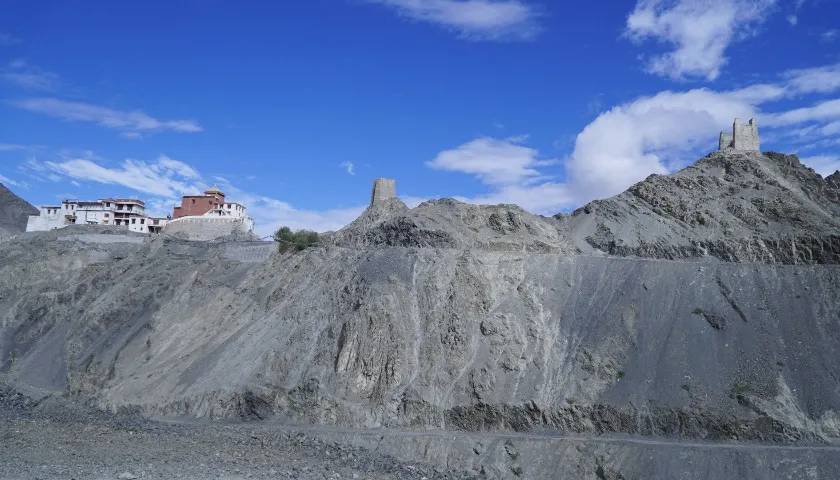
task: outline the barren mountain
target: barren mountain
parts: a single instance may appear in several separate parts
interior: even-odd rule
[[[840,440],[840,232],[837,174],[824,180],[791,155],[716,153],[671,176],[653,176],[615,197],[591,203],[569,216],[539,217],[511,205],[477,206],[446,199],[426,202],[411,210],[394,199],[374,205],[356,221],[305,252],[279,254],[272,245],[256,242],[192,242],[170,237],[150,238],[101,227],[78,227],[21,236],[3,243],[0,258],[0,364],[8,382],[87,399],[106,409],[136,408],[148,415],[268,418],[358,427],[640,435],[674,440],[830,444]],[[830,455],[812,461],[835,474],[840,468]],[[628,459],[624,471],[643,472]]]
[[[1,238],[26,231],[27,220],[29,215],[38,215],[38,210],[30,204],[16,195],[1,183],[0,186],[0,238]]]
[[[825,179],[799,162],[797,156],[774,153],[761,154],[750,152],[715,152],[682,171],[667,176],[653,175],[613,198],[593,202],[574,212],[568,220],[582,251],[587,252],[595,249],[614,255],[677,259],[713,256],[727,261],[789,264],[840,263],[840,171]]]

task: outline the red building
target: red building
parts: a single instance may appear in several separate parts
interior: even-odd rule
[[[225,201],[225,194],[215,187],[204,192],[204,195],[197,195],[183,196],[181,205],[174,207],[173,214],[173,219],[188,216],[201,216],[212,210],[221,208]]]

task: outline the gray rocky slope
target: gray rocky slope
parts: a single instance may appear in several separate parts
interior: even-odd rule
[[[29,215],[38,215],[38,210],[30,204],[13,193],[7,187],[0,183],[0,238],[6,237],[26,231],[27,220]]]
[[[510,205],[476,206],[443,199],[408,209],[396,199],[377,204],[346,228],[328,236],[321,246],[298,253],[271,253],[272,247],[256,242],[194,242],[165,237],[153,239],[100,227],[77,227],[20,236],[0,244],[0,369],[9,383],[81,397],[107,409],[135,408],[149,415],[264,418],[361,427],[636,434],[686,439],[832,443],[840,438],[840,230],[837,174],[824,180],[790,155],[713,154],[675,175],[651,177],[615,198],[591,203],[570,216],[538,217]]]
[[[557,217],[568,221],[582,251],[595,249],[613,254],[663,258],[714,256],[726,261],[768,263],[809,264],[840,263],[840,171],[825,179],[800,163],[797,157],[773,153],[733,152],[727,153],[715,152],[690,167],[669,176],[653,175],[613,198],[593,202],[578,210],[569,218]]]

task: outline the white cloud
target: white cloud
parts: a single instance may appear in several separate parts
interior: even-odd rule
[[[0,79],[7,83],[29,90],[52,91],[57,89],[60,83],[59,78],[56,74],[43,70],[22,60],[16,60],[11,62],[4,68],[0,69]]]
[[[755,113],[754,107],[735,93],[719,92],[703,89],[684,92],[663,92],[650,97],[644,97],[601,114],[578,135],[573,152],[566,165],[575,199],[582,201],[616,194],[652,173],[665,173],[684,164],[683,154],[702,145],[712,145],[715,133],[732,122],[734,117],[749,118]]]
[[[834,99],[821,102],[813,106],[799,108],[776,114],[768,114],[763,117],[763,122],[768,125],[773,126],[782,126],[799,124],[811,121],[820,121],[831,120],[840,118],[840,99]]]
[[[640,42],[645,39],[651,38],[673,46],[673,51],[651,57],[647,61],[647,68],[650,72],[675,79],[702,77],[708,80],[716,80],[727,61],[726,50],[732,42],[754,33],[755,26],[761,23],[777,0],[639,0],[627,20],[626,33],[630,38]]]
[[[10,102],[15,106],[30,111],[70,121],[89,122],[95,123],[101,126],[117,130],[129,135],[135,135],[163,131],[169,131],[191,133],[202,131],[202,127],[194,121],[188,120],[159,120],[140,111],[122,111],[87,103],[68,101],[52,98],[30,98]]]
[[[462,38],[474,40],[527,40],[533,38],[539,30],[537,23],[538,14],[535,8],[520,0],[367,0],[370,2],[392,7],[401,15],[411,19],[435,24],[454,31]]]
[[[485,183],[492,185],[515,185],[534,179],[540,175],[536,167],[557,162],[553,160],[539,160],[537,151],[521,144],[521,139],[513,138],[499,140],[488,137],[481,137],[468,142],[453,149],[441,152],[432,160],[426,164],[435,169],[461,172],[475,175]]]
[[[787,84],[792,91],[798,93],[826,93],[840,89],[840,63],[836,64],[819,67],[804,69],[798,69],[789,71],[784,74]]]
[[[200,178],[199,173],[191,166],[183,162],[171,158],[165,155],[162,155],[158,158],[157,165],[159,169],[167,173],[174,173],[186,179],[196,179]]]
[[[827,177],[840,169],[840,156],[834,155],[818,155],[816,156],[807,157],[801,158],[802,162],[814,169],[818,173],[824,177]]]
[[[183,174],[184,168],[194,171],[189,166],[162,155],[156,162],[147,162],[130,159],[124,160],[119,168],[110,168],[103,166],[89,158],[73,158],[56,161],[43,162],[46,166],[54,172],[81,181],[89,181],[106,184],[119,185],[133,190],[149,194],[173,199],[183,194],[199,191],[206,186],[200,183],[192,183],[197,177]]]
[[[553,215],[575,202],[568,184],[555,182],[545,182],[531,185],[507,185],[487,194],[475,196],[471,198],[458,197],[464,201],[481,204],[515,204],[529,211],[541,214]]]
[[[248,212],[255,220],[255,231],[262,237],[268,236],[282,226],[287,226],[293,229],[306,229],[320,232],[337,230],[355,220],[365,209],[367,205],[344,208],[337,208],[322,210],[302,209],[296,208],[287,202],[266,196],[256,195],[233,190],[228,196],[248,206]]]
[[[798,24],[798,16],[794,14],[791,14],[786,17],[786,19],[790,25],[795,26]]]
[[[668,173],[684,166],[702,153],[715,149],[718,132],[731,126],[733,118],[745,119],[757,116],[764,133],[799,135],[811,145],[837,145],[836,135],[840,130],[840,100],[828,100],[809,107],[774,113],[762,113],[762,107],[774,101],[795,97],[803,93],[830,92],[840,87],[824,79],[817,81],[804,80],[822,77],[811,73],[831,70],[827,67],[792,72],[782,75],[782,82],[750,85],[736,90],[718,91],[703,88],[678,92],[666,91],[636,99],[603,112],[577,135],[573,151],[564,162],[565,178],[561,181],[547,179],[537,151],[518,142],[480,138],[440,154],[428,165],[474,175],[487,185],[489,192],[465,200],[480,203],[516,203],[535,213],[550,214],[619,193],[652,173]],[[815,156],[808,160],[823,173],[832,168],[834,156]]]
[[[348,161],[344,161],[339,164],[340,167],[346,170],[346,172],[350,175],[355,175],[355,166],[353,162]]]

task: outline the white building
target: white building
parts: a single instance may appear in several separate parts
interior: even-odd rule
[[[226,201],[224,192],[215,187],[206,191],[201,195],[186,195],[182,197],[180,205],[174,207],[172,217],[165,226],[164,233],[173,234],[180,234],[192,240],[209,240],[233,234],[245,234],[253,232],[254,224],[253,219],[247,215],[247,208],[239,203]]]
[[[41,231],[57,229],[70,225],[78,225],[83,224],[124,226],[130,231],[142,233],[159,233],[168,219],[149,217],[145,215],[145,205],[143,201],[135,199],[116,199],[110,198],[93,201],[64,200],[60,206],[43,206],[39,208],[39,215],[34,215],[29,217],[26,231]]]

